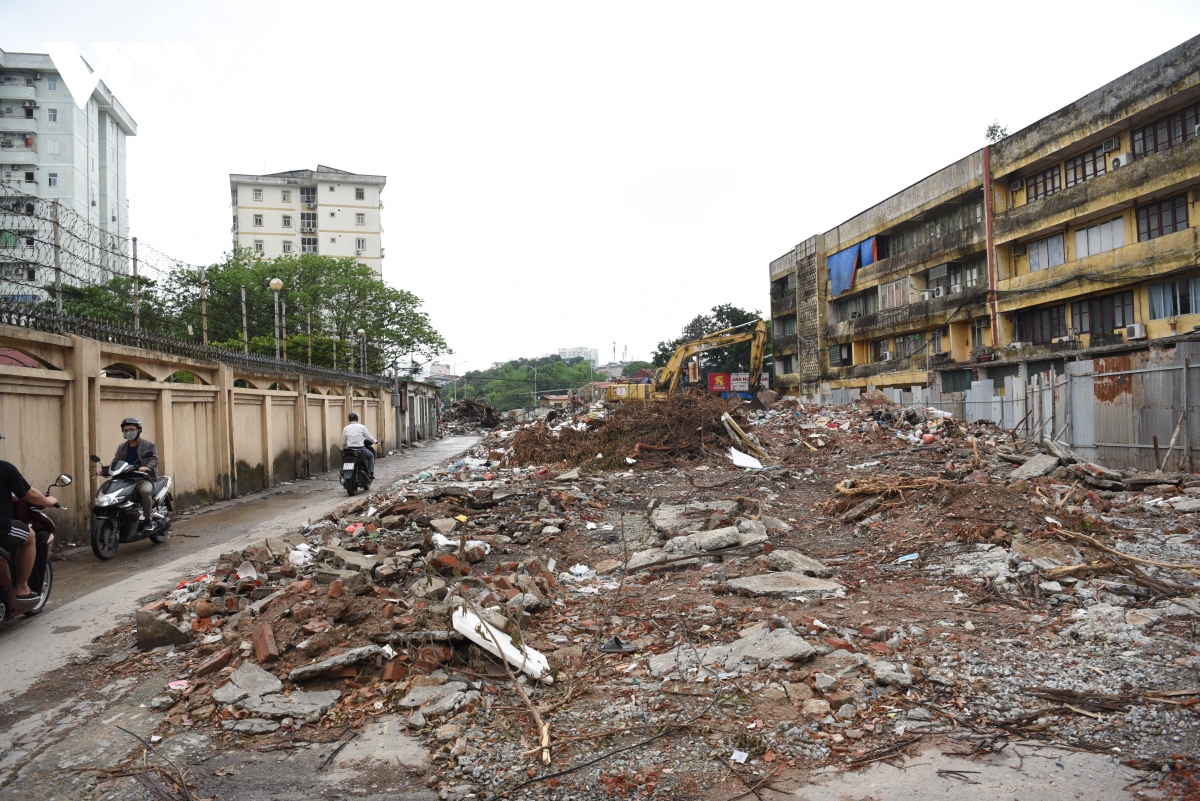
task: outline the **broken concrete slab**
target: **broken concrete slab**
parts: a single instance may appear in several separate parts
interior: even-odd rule
[[[734,525],[709,531],[676,537],[667,541],[662,550],[670,557],[713,551],[731,547],[740,543],[741,533]]]
[[[565,482],[577,480],[581,477],[580,468],[576,467],[561,474],[554,478],[553,481]]]
[[[736,671],[743,667],[753,670],[777,662],[799,662],[810,658],[816,654],[816,649],[803,638],[784,628],[770,630],[768,623],[763,622],[743,630],[737,640],[698,651],[682,644],[665,653],[652,656],[647,664],[651,674],[657,677],[677,670],[690,671],[698,668],[697,654],[701,671],[711,671],[712,665],[717,665],[727,671]]]
[[[801,573],[787,571],[733,579],[725,583],[726,590],[742,595],[786,598],[797,597],[820,597],[828,593],[836,593],[845,589],[842,585],[835,582],[805,575]]]
[[[1039,569],[1047,569],[1058,566],[1081,564],[1084,560],[1079,551],[1068,543],[1050,540],[1035,540],[1017,536],[1012,543],[1012,551],[1018,556],[1033,562]]]
[[[737,528],[727,527],[710,531],[694,533],[672,538],[661,548],[652,548],[637,552],[631,558],[625,567],[627,573],[695,554],[696,556],[730,547],[747,547],[765,542],[769,539],[764,525],[758,521],[740,521]],[[682,566],[692,562],[691,560],[673,563]]]
[[[340,669],[357,663],[375,656],[381,653],[381,647],[377,645],[371,645],[352,649],[333,657],[292,670],[288,678],[294,683],[325,675]]]
[[[1046,453],[1057,459],[1061,465],[1066,466],[1079,462],[1085,461],[1069,447],[1066,444],[1047,438],[1042,441],[1043,448],[1048,452]]]
[[[1200,498],[1186,498],[1176,501],[1171,504],[1174,510],[1182,514],[1186,514],[1200,512]]]
[[[325,546],[319,549],[317,556],[318,560],[332,565],[335,567],[357,572],[371,573],[378,561],[378,557],[344,549],[339,547]]]
[[[280,723],[275,721],[261,718],[247,718],[240,720],[228,720],[221,723],[222,730],[251,735],[259,735],[272,733],[280,728]]]
[[[650,517],[650,523],[658,532],[697,531],[703,528],[709,517],[718,512],[726,516],[734,514],[738,507],[738,502],[733,500],[718,500],[675,505],[663,505],[654,510]]]
[[[1009,481],[1028,480],[1049,474],[1059,466],[1059,458],[1048,454],[1037,454],[1022,465],[1014,469],[1009,476]]]
[[[192,641],[192,633],[190,629],[186,629],[176,625],[168,619],[160,618],[156,613],[146,610],[138,610],[136,614],[137,643],[140,650],[149,650],[159,647],[184,644]]]
[[[769,567],[774,570],[786,572],[793,572],[816,576],[825,576],[831,573],[831,569],[819,561],[794,550],[773,550],[764,557]]]
[[[842,523],[848,523],[856,521],[870,514],[882,504],[882,496],[874,496],[860,503],[843,513],[837,518],[837,522]]]
[[[288,717],[299,718],[312,722],[316,722],[329,711],[342,695],[338,689],[320,692],[299,691],[286,695],[276,693],[259,697],[253,696],[239,702],[238,706],[255,715],[266,718],[280,719]]]
[[[441,685],[416,687],[396,704],[401,708],[417,710],[424,717],[429,718],[452,711],[465,700],[469,686],[463,682],[453,681]]]
[[[778,531],[788,533],[793,530],[792,526],[780,519],[772,516],[764,515],[761,519],[768,530]]]
[[[224,705],[233,704],[249,697],[281,692],[283,686],[281,681],[272,674],[252,662],[244,661],[230,677],[230,681],[213,692],[212,697],[218,703]]]
[[[438,518],[430,521],[429,526],[442,535],[448,535],[458,526],[458,521],[453,518]]]

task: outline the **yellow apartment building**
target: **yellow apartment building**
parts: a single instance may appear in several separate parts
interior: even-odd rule
[[[1200,338],[1200,35],[1029,126],[959,160],[824,233],[811,237],[769,264],[776,387],[790,394],[854,387],[929,387],[944,393],[963,393],[973,380],[991,380],[1002,395],[1005,377],[1063,370],[1065,361],[1171,346],[1181,338]]]

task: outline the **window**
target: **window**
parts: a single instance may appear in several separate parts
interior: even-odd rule
[[[975,320],[972,327],[972,348],[979,348],[984,347],[986,343],[990,338],[990,318],[984,317]]]
[[[263,191],[260,189],[253,189],[253,200],[262,202],[263,198]]]
[[[853,366],[853,348],[851,343],[830,345],[830,367],[845,366]],[[779,363],[782,364],[782,372],[778,373],[782,375],[794,372],[794,370],[791,366],[794,356],[784,356],[779,358]]]
[[[1063,264],[1065,260],[1064,255],[1064,238],[1061,233],[1044,239],[1029,243],[1028,250],[1031,273],[1046,269]]]
[[[291,215],[282,215],[282,226],[285,228],[292,228],[292,219]]]
[[[289,253],[293,252],[293,244],[291,240],[283,240],[282,245],[282,253]]]
[[[885,361],[885,354],[889,354],[888,340],[884,339],[875,341],[871,343],[871,353],[873,362]]]
[[[948,329],[944,327],[935,330],[931,333],[930,344],[930,352],[936,354],[943,353],[944,340],[948,337]]]
[[[25,171],[24,174],[24,181],[27,183],[35,183],[35,172],[31,171]]]
[[[58,187],[58,173],[49,173],[48,178],[48,187]]]
[[[1137,212],[1138,230],[1138,241],[1145,241],[1182,230],[1188,227],[1186,194],[1170,198],[1138,208]]]
[[[52,139],[46,142],[47,148],[47,153],[50,155],[59,155],[59,141]]]
[[[1046,344],[1057,338],[1067,336],[1066,315],[1066,308],[1064,304],[1018,314],[1016,321],[1016,336],[1018,340],[1038,344]]]
[[[775,335],[794,335],[796,332],[796,319],[795,315],[790,315],[775,319],[772,330]]]
[[[300,189],[301,195],[301,202],[315,205],[316,201],[316,187],[303,187]]]
[[[950,233],[983,222],[983,199],[973,199],[960,206],[915,226],[904,229],[891,236],[888,240],[889,255],[896,255],[907,251],[919,245]]]
[[[1151,320],[1171,318],[1183,315],[1200,313],[1200,279],[1190,278],[1148,286],[1149,304],[1149,316]]]
[[[923,334],[919,333],[903,336],[899,336],[895,338],[896,357],[899,358],[909,357],[917,353],[923,346],[925,342]]]
[[[328,188],[329,193],[330,192],[334,192],[335,191],[335,187],[332,185],[331,184]]]
[[[254,240],[253,248],[255,253],[264,253],[264,244],[263,240]]]
[[[1134,156],[1142,156],[1162,151],[1195,137],[1195,126],[1200,123],[1200,103],[1196,103],[1182,110],[1134,131],[1132,138]]]
[[[942,391],[947,393],[954,392],[964,392],[970,389],[973,376],[973,371],[969,370],[954,370],[941,373],[942,381]]]
[[[232,230],[236,232],[238,229],[238,218],[236,214],[232,217]]]
[[[47,112],[48,116],[47,118],[49,122],[57,122],[58,118],[58,110],[55,108],[50,108]]]
[[[1095,150],[1066,161],[1066,187],[1071,187],[1105,173],[1106,169],[1104,153],[1100,147]]]
[[[263,215],[259,214],[255,214],[253,217],[253,225],[256,227],[263,227]]]
[[[1133,309],[1133,292],[1128,291],[1099,298],[1073,302],[1072,307],[1072,328],[1078,333],[1101,334],[1109,334],[1134,322]]]
[[[331,218],[335,218],[336,216],[336,212],[332,211],[329,212],[329,217]]]
[[[31,107],[26,107],[24,110],[24,117],[27,119],[34,119],[34,109]]]
[[[291,203],[291,194],[292,194],[290,190],[281,190],[281,202],[286,203]]]
[[[356,238],[356,250],[360,253],[366,249],[366,238]]]
[[[853,319],[877,312],[879,296],[877,292],[867,292],[838,302],[838,320],[844,321]]]
[[[48,79],[48,91],[57,91],[57,79]]]
[[[301,242],[301,253],[317,253],[318,251],[317,237],[302,237]]]
[[[17,231],[5,230],[0,232],[0,247],[7,248],[13,248],[18,247],[19,243]]]
[[[301,212],[300,228],[302,232],[316,232],[317,217],[316,212]]]
[[[1032,202],[1052,195],[1061,190],[1060,166],[1055,165],[1041,173],[1026,178],[1026,203]]]
[[[361,226],[365,225],[365,213],[356,213],[355,218],[356,225]]]
[[[331,244],[334,243],[336,243],[336,237],[334,236],[330,236],[329,240]]]
[[[232,205],[236,207],[238,204],[238,190],[233,188],[232,193]]]
[[[987,260],[985,256],[967,262],[963,267],[964,283],[966,288],[985,286],[987,283]]]
[[[355,200],[365,200],[365,192],[364,188],[355,188]]]
[[[1080,259],[1116,248],[1124,246],[1124,219],[1119,217],[1089,227],[1077,230],[1075,236],[1076,258]]]
[[[896,308],[908,304],[908,277],[879,286],[878,307],[882,310]]]

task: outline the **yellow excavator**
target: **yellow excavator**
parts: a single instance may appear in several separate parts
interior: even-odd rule
[[[713,349],[725,347],[749,341],[751,345],[749,372],[751,377],[750,391],[757,393],[765,355],[767,336],[765,320],[760,319],[709,334],[683,344],[673,353],[667,364],[656,371],[653,384],[633,384],[619,383],[609,386],[606,394],[609,401],[621,401],[635,399],[647,399],[662,400],[678,389],[683,376],[684,365],[691,356]]]

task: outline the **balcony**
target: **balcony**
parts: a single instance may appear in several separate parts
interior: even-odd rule
[[[853,319],[830,324],[827,328],[827,335],[830,340],[844,341],[867,338],[875,338],[913,330],[935,328],[946,324],[953,313],[956,321],[965,321],[985,309],[987,300],[987,287],[966,288],[963,292],[947,294],[927,301],[920,301]]]
[[[828,376],[830,380],[847,380],[873,377],[886,374],[899,373],[924,372],[926,368],[926,357],[923,352],[918,355],[896,358],[886,361],[873,362],[844,367],[830,367]]]
[[[30,148],[14,149],[0,149],[0,165],[6,165],[13,166],[15,165],[28,166],[32,169],[36,164],[36,151]]]
[[[27,118],[22,115],[6,115],[0,114],[0,133],[36,133],[38,120],[35,118]]]
[[[299,226],[299,231],[302,233],[315,233],[317,229],[315,225],[303,225],[303,224]]]
[[[24,83],[14,83],[4,82],[0,84],[0,100],[36,100],[36,91],[35,87],[26,86]]]
[[[986,226],[981,222],[946,234],[918,245],[904,252],[887,257],[856,271],[855,285],[871,282],[884,282],[950,261],[960,261],[986,248]]]
[[[794,289],[785,292],[779,295],[772,294],[771,301],[771,308],[772,316],[778,316],[787,312],[794,310],[796,305],[796,293]]]
[[[1063,190],[1052,196],[1016,207],[996,215],[994,221],[994,234],[996,242],[1004,242],[1068,223],[1077,218],[1128,203],[1200,176],[1200,138],[1193,138],[1166,151],[1138,158],[1128,165]]]

